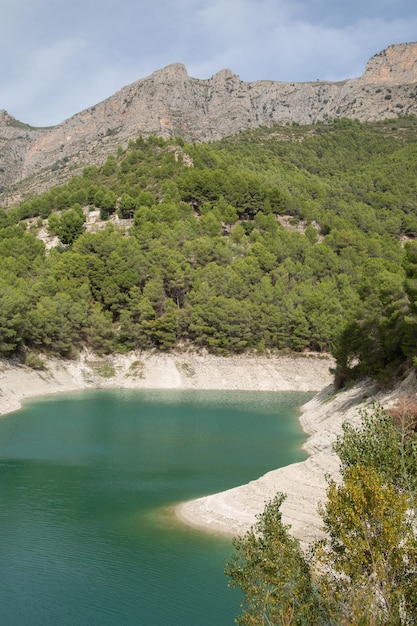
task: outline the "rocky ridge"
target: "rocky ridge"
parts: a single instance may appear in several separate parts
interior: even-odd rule
[[[246,83],[228,69],[222,70],[206,80],[189,77],[184,65],[175,63],[125,87],[106,100],[77,114],[52,128],[34,128],[18,121],[5,111],[0,109],[0,200],[3,206],[11,206],[25,193],[38,192],[60,183],[80,172],[85,164],[103,162],[107,154],[116,151],[118,146],[126,146],[130,139],[153,134],[166,138],[180,136],[188,142],[200,142],[216,140],[243,130],[267,125],[292,123],[309,124],[340,117],[354,118],[363,121],[377,120],[417,113],[417,43],[405,43],[391,46],[370,59],[362,76],[338,82],[321,81],[301,83],[264,80]]]

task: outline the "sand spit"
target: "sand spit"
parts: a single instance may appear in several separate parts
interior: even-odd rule
[[[336,394],[332,385],[328,386],[302,407],[300,419],[303,428],[310,436],[304,447],[310,456],[305,461],[272,471],[249,483],[226,491],[180,504],[176,508],[176,514],[183,522],[206,531],[234,536],[244,534],[255,522],[267,503],[280,491],[288,496],[282,505],[283,523],[290,525],[290,531],[305,547],[323,536],[322,522],[318,510],[319,504],[326,500],[327,475],[337,480],[339,476],[339,461],[332,449],[332,443],[341,432],[343,423],[360,424],[362,410],[372,410],[372,406],[377,403],[384,407],[395,406],[405,398],[415,398],[417,391],[416,376],[412,372],[402,383],[389,391],[379,391],[368,380],[350,389]]]
[[[344,420],[355,421],[360,419],[358,407],[366,402],[367,388],[359,386],[349,391],[333,396],[334,391],[331,384],[302,407],[301,424],[310,437],[304,446],[310,455],[304,462],[294,464],[269,472],[248,484],[219,493],[181,504],[176,509],[178,517],[184,522],[199,528],[230,535],[244,534],[256,521],[258,515],[263,511],[265,504],[279,492],[285,493],[287,497],[282,506],[283,522],[290,525],[292,534],[304,544],[308,544],[322,536],[321,521],[318,511],[318,503],[324,501],[327,487],[326,474],[337,477],[339,464],[337,456],[332,452],[332,443],[340,431]]]

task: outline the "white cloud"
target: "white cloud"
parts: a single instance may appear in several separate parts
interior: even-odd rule
[[[286,11],[283,3],[283,9],[279,14],[269,15],[257,15],[248,11],[240,29],[233,31],[228,28],[229,14],[217,6],[207,14],[217,22],[216,47],[213,57],[218,69],[228,66],[245,80],[255,80],[264,78],[287,81],[306,81],[318,78],[329,80],[339,80],[359,75],[364,71],[366,63],[371,56],[391,44],[406,41],[413,41],[417,28],[417,17],[411,20],[397,19],[388,22],[381,18],[364,18],[355,23],[341,26],[314,24],[301,19],[294,20],[293,15]],[[200,71],[206,72],[212,64],[206,59],[196,59],[191,67],[194,76]],[[263,6],[270,5],[270,2],[262,2]]]
[[[39,125],[55,123],[107,97],[126,84],[139,79],[164,66],[177,61],[185,63],[191,76],[206,78],[226,67],[237,73],[244,80],[270,79],[288,81],[299,81],[320,79],[339,80],[361,74],[369,57],[391,44],[415,40],[417,30],[417,7],[414,0],[350,0],[349,4],[325,0],[213,0],[209,3],[204,0],[101,0],[98,8],[96,0],[13,0],[0,0],[2,35],[0,42],[0,105],[23,121]]]

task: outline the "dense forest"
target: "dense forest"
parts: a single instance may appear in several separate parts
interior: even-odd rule
[[[389,375],[417,355],[415,341],[417,294],[417,121],[413,116],[367,124],[343,119],[307,127],[295,124],[248,131],[212,144],[187,145],[179,138],[165,141],[158,137],[140,138],[109,156],[103,166],[89,166],[65,183],[0,214],[0,355],[18,355],[35,362],[33,355],[44,351],[70,358],[85,345],[102,354],[137,349],[167,350],[190,345],[220,354],[272,350],[333,352],[337,359],[337,380],[340,385],[356,374]],[[58,236],[58,245],[47,251],[38,234],[44,229]],[[89,225],[89,213],[99,210],[102,223]],[[52,169],[63,167],[59,160]]]

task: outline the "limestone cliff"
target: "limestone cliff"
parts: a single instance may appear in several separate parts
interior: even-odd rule
[[[11,206],[21,194],[44,190],[79,172],[86,163],[101,163],[107,154],[140,135],[156,134],[164,137],[181,136],[187,141],[210,141],[234,134],[242,130],[275,123],[284,124],[294,122],[307,124],[339,117],[355,118],[364,121],[396,117],[400,114],[417,113],[417,42],[391,46],[370,59],[362,76],[335,83],[318,81],[306,83],[268,81],[244,82],[229,70],[222,70],[206,80],[189,77],[183,64],[173,64],[123,88],[108,99],[71,117],[55,127],[39,129],[30,127],[16,120],[5,111],[0,111],[0,200],[3,206]]]

